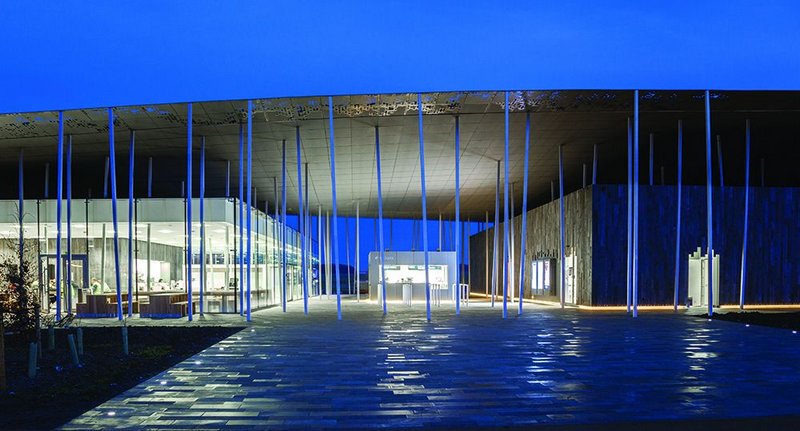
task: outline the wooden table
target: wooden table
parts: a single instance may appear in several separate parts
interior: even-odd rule
[[[117,293],[105,293],[101,294],[86,294],[86,302],[76,304],[76,317],[89,318],[116,317],[118,312]],[[127,314],[129,303],[127,293],[121,293],[122,303],[122,308],[123,314]],[[135,300],[131,303],[133,313],[139,313],[139,302]]]
[[[188,294],[184,292],[160,292],[148,294],[149,304],[142,304],[140,317],[155,318],[179,318],[188,315]],[[196,302],[194,299],[191,304],[193,312],[196,310]]]

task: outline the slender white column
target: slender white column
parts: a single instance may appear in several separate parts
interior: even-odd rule
[[[357,296],[357,301],[360,302],[360,285],[359,281],[360,275],[360,249],[359,210],[359,203],[360,202],[356,201],[355,234],[355,284]]]

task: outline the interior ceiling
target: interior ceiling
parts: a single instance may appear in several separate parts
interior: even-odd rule
[[[525,91],[510,93],[509,144],[509,179],[514,185],[514,212],[521,210],[526,111],[532,114],[528,208],[549,201],[552,187],[558,192],[558,150],[563,149],[565,193],[582,187],[584,165],[590,183],[594,147],[598,153],[597,183],[626,183],[627,118],[633,114],[633,91]],[[334,96],[334,126],[338,207],[340,215],[354,215],[357,201],[363,216],[377,216],[377,191],[375,153],[375,126],[380,132],[384,217],[420,218],[421,205],[417,94]],[[461,218],[484,219],[486,210],[493,215],[498,162],[504,158],[504,92],[471,92],[423,94],[425,159],[428,217],[452,218],[454,209],[455,117],[460,121]],[[289,212],[296,212],[298,200],[297,184],[296,127],[300,131],[302,163],[308,163],[309,199],[313,211],[331,209],[328,107],[327,97],[254,99],[252,123],[253,149],[253,186],[261,209],[267,203],[273,212],[276,185],[280,194],[282,141],[286,141],[286,199]],[[760,159],[764,159],[767,185],[798,185],[794,171],[800,158],[799,92],[712,92],[712,134],[720,136],[726,185],[744,184],[744,121],[750,118],[753,132],[752,159],[754,184],[759,180]],[[135,130],[135,196],[145,197],[148,158],[153,157],[153,196],[180,197],[186,173],[187,104],[114,107],[116,158],[119,197],[127,197],[129,130]],[[705,183],[705,146],[704,97],[701,91],[644,91],[640,93],[640,159],[643,183],[649,181],[649,133],[653,134],[654,183],[660,183],[662,165],[666,184],[676,182],[677,123],[683,121],[684,183]],[[16,198],[16,165],[19,149],[24,149],[26,194],[27,198],[44,197],[44,164],[49,163],[49,198],[54,198],[58,118],[57,111],[0,115],[1,187],[3,198]],[[225,196],[227,167],[230,160],[231,196],[238,196],[240,126],[246,131],[246,100],[193,103],[193,195],[199,196],[199,156],[203,136],[206,143],[206,196]],[[73,196],[102,195],[105,159],[108,154],[108,115],[105,107],[64,111],[65,134],[73,137]],[[717,151],[715,142],[713,164],[717,178]]]

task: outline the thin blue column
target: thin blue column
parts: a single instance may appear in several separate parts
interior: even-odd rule
[[[741,275],[740,284],[740,298],[739,305],[740,309],[744,309],[745,296],[746,278],[747,247],[748,231],[749,200],[750,178],[750,121],[749,118],[746,122],[745,156],[745,184],[744,221],[742,253]]]
[[[192,273],[192,183],[192,139],[193,107],[192,103],[188,103],[187,110],[187,151],[186,155],[187,159],[186,192],[186,218],[187,246],[186,257],[187,261],[186,274],[186,281],[188,301],[187,308],[187,317],[190,322],[193,318],[193,304]]]
[[[121,291],[121,280],[119,256],[119,237],[117,203],[116,170],[115,142],[114,131],[114,116],[112,108],[108,108],[109,148],[109,157],[111,192],[112,220],[114,235],[114,249],[115,271],[115,276],[117,300],[117,312],[118,320],[123,320],[122,298]]]
[[[335,166],[335,149],[334,126],[334,115],[333,98],[329,95],[328,100],[329,116],[330,162],[332,197],[333,235],[332,239],[333,247],[332,259],[331,263],[335,265],[335,278],[337,298],[337,319],[342,320],[341,297],[340,274],[339,267],[338,250],[337,207]]]
[[[63,192],[63,158],[64,132],[63,111],[59,111],[58,118],[58,136],[57,159],[57,222],[56,261],[56,320],[61,321],[61,287],[62,283],[61,274],[61,259],[62,225],[61,221]],[[110,126],[111,135],[113,138],[113,126]]]
[[[385,253],[384,240],[383,217],[382,185],[381,174],[381,166],[380,143],[379,130],[378,126],[375,126],[375,152],[377,171],[377,183],[378,205],[379,240],[380,260],[380,273],[381,289],[382,305],[383,315],[387,314],[386,290],[385,275]]]
[[[19,273],[21,277],[23,276],[24,256],[24,229],[23,225],[24,213],[24,168],[23,164],[24,160],[24,150],[20,149],[18,165],[18,212],[19,234]]]
[[[593,156],[592,177],[592,185],[596,185],[597,178],[598,160],[598,148],[597,144],[593,144]]]
[[[251,276],[252,246],[252,227],[251,222],[253,205],[252,198],[252,106],[252,101],[248,99],[247,108],[247,263],[246,296],[246,319],[249,323],[251,319]]]
[[[633,202],[633,184],[632,161],[632,119],[628,116],[627,123],[627,172],[628,176],[627,191],[627,248],[626,297],[626,307],[627,313],[631,313],[632,295],[632,258],[633,254],[632,243],[632,224]]]
[[[204,293],[206,282],[206,243],[204,213],[205,181],[205,157],[206,137],[201,135],[200,171],[199,186],[199,207],[200,229],[200,254],[201,258],[200,263],[199,292],[199,310],[201,317],[204,313]]]
[[[712,173],[711,150],[711,131],[710,108],[710,95],[708,89],[705,92],[705,129],[707,166],[707,224],[708,246],[708,316],[713,315],[713,244],[713,214],[712,191]]]
[[[128,281],[127,285],[128,299],[128,317],[132,316],[133,280],[134,280],[133,269],[133,247],[134,237],[133,233],[134,213],[134,163],[135,141],[135,131],[131,129],[130,133],[129,156],[128,185]]]
[[[500,190],[500,162],[498,159],[497,164],[496,184],[495,205],[495,214],[493,228],[493,251],[492,282],[491,305],[494,308],[495,298],[497,291],[498,255],[499,236],[498,232],[500,212],[499,202]]]
[[[639,91],[635,89],[634,96],[634,117],[633,140],[633,202],[632,223],[633,229],[632,276],[632,289],[631,293],[632,299],[632,313],[633,317],[638,317],[638,216],[639,194],[639,102]]]
[[[520,267],[519,276],[519,307],[518,314],[521,315],[523,310],[524,287],[524,283],[526,264],[526,238],[527,224],[526,220],[527,212],[528,182],[529,145],[530,143],[530,112],[526,112],[525,139],[524,169],[523,180],[523,196],[521,222]]]
[[[300,127],[296,125],[296,146],[298,190],[298,228],[301,239],[301,277],[303,293],[303,298],[304,314],[308,315],[308,292],[305,247],[305,236],[306,232],[305,227],[303,198],[302,175],[302,157],[300,133]]]
[[[565,240],[565,221],[564,198],[563,162],[563,144],[559,146],[558,152],[559,172],[559,198],[560,220],[559,226],[560,228],[560,242],[561,278],[560,299],[560,303],[562,310],[565,306],[566,275],[565,273],[566,269]]]
[[[238,204],[239,208],[239,250],[237,258],[239,265],[239,272],[236,285],[239,287],[239,312],[240,316],[244,316],[244,227],[244,125],[240,122],[239,145],[239,200]]]
[[[287,294],[286,277],[287,251],[286,212],[286,141],[282,140],[282,178],[281,201],[281,235],[282,257],[282,274],[281,278],[282,286],[282,308],[283,312],[286,312],[287,301],[286,298]]]
[[[459,278],[460,269],[463,262],[459,254],[461,244],[459,243],[460,227],[459,218],[460,220],[460,137],[459,118],[457,115],[455,118],[455,245],[455,251],[456,259],[458,263],[456,267],[456,287],[455,291],[456,299],[456,315],[460,315],[461,289],[461,280]]]
[[[507,318],[507,295],[509,280],[509,253],[510,249],[509,238],[509,227],[510,223],[509,208],[509,93],[507,90],[504,94],[504,151],[504,218],[503,259],[503,307],[502,314],[504,319]]]
[[[430,296],[429,273],[428,238],[427,219],[427,207],[426,196],[424,144],[423,115],[423,107],[421,98],[421,94],[417,94],[418,119],[420,170],[422,202],[422,222],[424,266],[425,276],[426,308],[427,321],[431,321]]]
[[[682,120],[678,120],[678,152],[677,156],[678,160],[677,181],[677,201],[676,242],[675,267],[674,280],[674,311],[677,311],[679,294],[679,282],[681,251],[680,247],[681,231],[681,214],[682,192]]]
[[[71,227],[72,190],[71,186],[72,180],[71,170],[72,152],[72,136],[68,135],[67,139],[66,170],[66,184],[67,206],[67,248],[66,281],[67,303],[67,313],[68,315],[72,314],[72,305],[73,305],[71,277],[72,242]]]

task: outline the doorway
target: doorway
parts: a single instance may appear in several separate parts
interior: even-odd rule
[[[62,286],[60,299],[62,312],[69,314],[75,313],[75,305],[80,302],[85,302],[86,296],[91,293],[89,286],[89,275],[88,254],[72,254],[70,259],[67,254],[62,254],[61,260],[61,268]],[[42,280],[46,280],[47,289],[44,289],[42,303],[47,305],[46,310],[51,313],[55,313],[57,304],[56,273],[57,254],[40,254],[38,263],[42,276]]]

